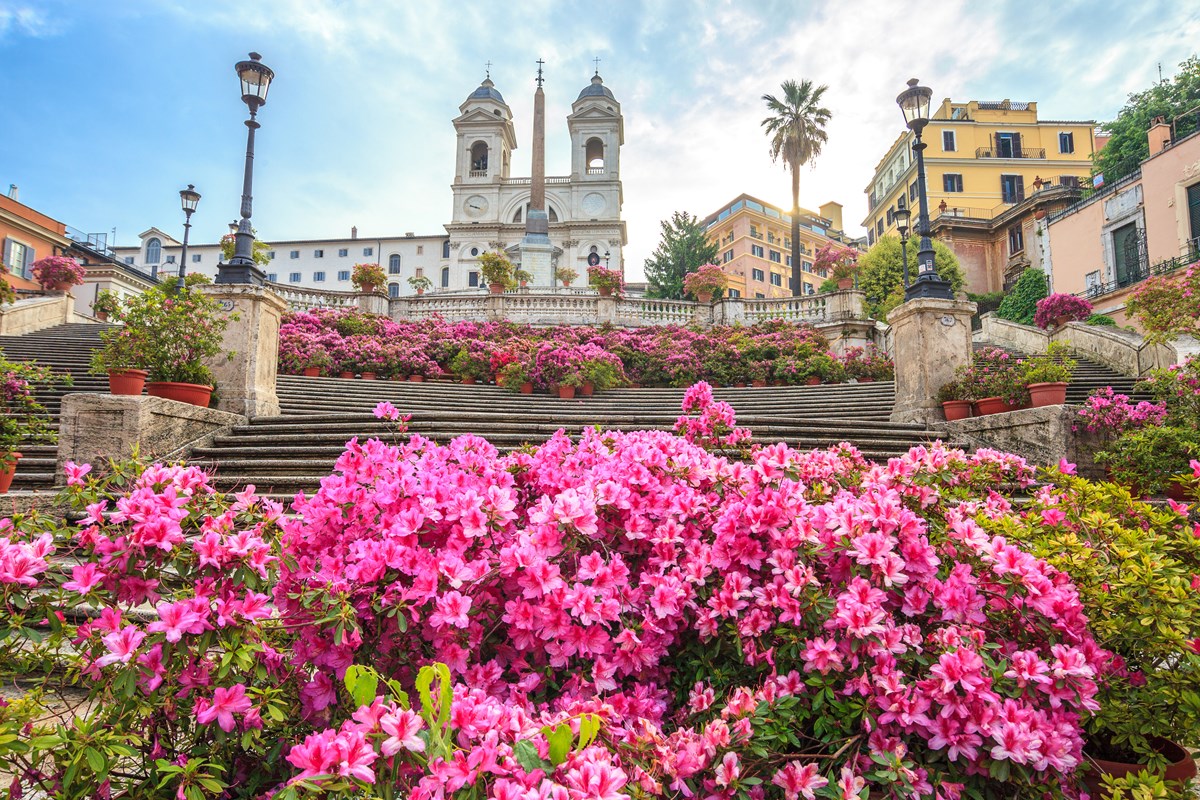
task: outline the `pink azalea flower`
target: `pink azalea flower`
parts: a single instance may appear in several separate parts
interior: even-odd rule
[[[126,663],[130,660],[145,637],[145,633],[133,625],[128,625],[120,630],[110,633],[102,638],[102,642],[108,650],[107,654],[96,660],[95,664],[99,667],[104,667],[114,663]]]
[[[215,691],[211,702],[201,698],[196,701],[196,719],[199,724],[207,725],[216,720],[223,731],[232,732],[235,726],[234,714],[248,712],[252,707],[252,703],[245,693],[245,685],[237,684],[232,687],[218,687]]]
[[[84,483],[84,477],[91,471],[92,467],[90,464],[76,465],[74,461],[69,460],[64,463],[64,469],[67,479],[67,486],[82,486]]]
[[[87,594],[108,576],[100,570],[94,562],[87,562],[72,567],[72,580],[65,582],[61,588],[83,595]]]

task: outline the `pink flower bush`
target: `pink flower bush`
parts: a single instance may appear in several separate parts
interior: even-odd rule
[[[1146,401],[1133,402],[1128,395],[1117,393],[1109,386],[1096,390],[1091,393],[1078,413],[1080,422],[1076,424],[1076,429],[1082,429],[1109,439],[1115,438],[1126,432],[1148,426],[1159,426],[1165,423],[1168,409],[1165,404]]]
[[[688,391],[679,433],[586,431],[578,442],[560,433],[540,446],[502,455],[483,438],[467,434],[442,447],[415,435],[395,443],[352,440],[315,495],[295,497],[291,515],[250,488],[223,498],[197,468],[157,466],[105,479],[88,474],[68,490],[83,515],[75,530],[38,531],[45,518],[12,522],[0,538],[0,600],[16,630],[46,624],[48,641],[22,635],[4,645],[74,659],[91,699],[89,723],[125,737],[123,748],[85,759],[29,736],[35,719],[0,706],[0,729],[32,745],[16,762],[22,781],[47,789],[76,761],[75,786],[133,793],[142,785],[288,800],[319,790],[432,800],[460,791],[501,799],[617,800],[639,796],[855,797],[870,788],[945,799],[983,791],[1029,796],[1075,794],[1081,730],[1110,657],[1090,636],[1076,590],[1067,577],[979,523],[1013,511],[996,487],[1029,487],[1033,471],[1019,458],[983,449],[972,456],[934,443],[881,465],[868,462],[850,445],[804,453],[781,444],[751,448],[729,409],[702,383]],[[81,617],[67,624],[50,610],[69,609]],[[737,449],[737,461],[712,451]]]
[[[1052,327],[1057,319],[1065,317],[1069,321],[1085,321],[1093,312],[1093,305],[1085,299],[1074,295],[1061,293],[1055,293],[1041,299],[1037,303],[1034,322],[1037,327],[1044,329]]]
[[[47,256],[32,263],[31,274],[43,289],[53,289],[60,285],[65,284],[72,286],[82,284],[86,275],[86,269],[74,259],[64,256]]]

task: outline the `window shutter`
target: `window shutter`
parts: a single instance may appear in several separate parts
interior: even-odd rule
[[[1188,205],[1190,225],[1190,234],[1193,241],[1200,237],[1200,183],[1187,188]]]
[[[33,247],[27,246],[24,253],[24,262],[21,266],[21,273],[22,277],[30,278],[31,274],[31,266],[35,259],[35,252]]]
[[[1021,146],[1021,138],[1020,133],[1014,132],[1012,135],[1012,144],[1014,157],[1022,157]]]
[[[993,134],[993,157],[1000,157],[1000,135],[998,132]]]
[[[11,263],[13,242],[10,238],[4,238],[3,255],[3,266],[7,269],[9,268]]]
[[[1020,202],[1025,199],[1023,176],[1017,175],[1015,178],[1015,192],[1016,202]]]

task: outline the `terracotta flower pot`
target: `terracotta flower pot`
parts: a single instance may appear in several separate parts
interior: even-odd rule
[[[425,379],[423,375],[417,374],[413,374],[409,376],[409,382],[423,382]]]
[[[1067,382],[1048,382],[1046,383],[1033,383],[1028,386],[1032,407],[1041,407],[1055,405],[1063,405],[1066,400]]]
[[[76,284],[70,281],[61,281],[54,284],[52,288],[54,291],[67,292]]]
[[[108,316],[108,312],[104,311],[95,311],[95,318],[103,322],[107,320]]]
[[[990,397],[975,401],[974,407],[976,416],[984,416],[999,413],[1003,413],[1012,410],[1008,403],[998,397]]]
[[[212,386],[178,382],[151,382],[146,385],[147,394],[194,405],[205,408],[209,406],[213,388]]]
[[[525,382],[520,387],[520,393],[523,394],[529,395],[533,394],[533,390],[534,388],[532,382]]]
[[[362,284],[360,291],[366,294],[374,293],[377,287],[373,284]]]
[[[1055,327],[1061,328],[1071,320],[1067,315],[1062,315],[1055,317],[1054,322]]]
[[[575,397],[576,387],[572,386],[558,386],[558,395],[560,399],[572,399]]]
[[[565,288],[569,288],[571,284],[570,285],[570,281],[566,280],[563,280],[562,283]]]
[[[758,379],[751,382],[754,388],[765,388],[769,383],[764,379]]]
[[[874,377],[865,376],[867,377],[861,377],[857,378],[858,383],[870,383],[875,381]]]
[[[1170,483],[1165,491],[1165,496],[1178,502],[1188,502],[1190,499],[1187,493],[1187,489],[1182,483],[1174,482]]]
[[[312,366],[303,368],[303,375],[306,377],[318,377],[320,373],[319,367],[310,367]]]
[[[463,377],[460,382],[464,385],[473,385],[476,383],[476,379],[472,377]]]
[[[854,283],[853,278],[847,278],[843,279],[837,279],[837,286],[839,290],[848,290],[853,288]]]
[[[951,421],[966,419],[972,417],[972,402],[968,400],[951,400],[942,402],[946,420]]]
[[[339,378],[346,379],[354,379],[354,373],[350,371],[341,371],[339,374]]]
[[[110,393],[114,395],[129,395],[134,396],[141,395],[148,375],[147,371],[135,369],[128,369],[108,372],[109,379]]]
[[[589,397],[593,396],[594,392],[594,384],[590,382],[584,382],[580,388],[580,392],[582,396]]]
[[[423,295],[425,290],[423,288],[420,288],[416,289],[416,294],[417,296],[421,296]]]
[[[697,301],[704,304],[711,303],[713,298],[713,292],[699,291],[696,294]]]
[[[492,283],[488,284],[489,292],[494,295],[499,295],[503,293],[505,287],[503,283]]]
[[[391,381],[396,382],[406,382],[408,379],[408,374],[396,374],[391,377]]]
[[[600,297],[608,297],[612,295],[612,287],[597,287],[598,292]]]
[[[0,461],[0,494],[7,493],[10,489],[17,467],[17,462],[22,457],[22,453],[15,452],[10,453]]]
[[[1166,739],[1153,738],[1151,743],[1155,750],[1167,757],[1168,763],[1164,775],[1165,781],[1176,784],[1175,789],[1182,789],[1184,784],[1197,774],[1196,763],[1184,748]],[[1109,761],[1098,758],[1091,758],[1087,761],[1094,767],[1084,775],[1084,782],[1093,798],[1108,800],[1112,796],[1102,789],[1102,775],[1107,774],[1117,778],[1144,771],[1147,765]]]
[[[361,379],[366,380],[374,380],[377,378],[377,374],[372,371],[365,371],[361,373]]]
[[[821,385],[821,378],[814,376],[805,379],[805,385],[812,386]]]

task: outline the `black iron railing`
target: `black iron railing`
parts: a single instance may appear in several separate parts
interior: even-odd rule
[[[1045,159],[1045,148],[1029,148],[1017,147],[1010,150],[1000,151],[994,148],[986,147],[981,147],[976,149],[976,158],[1021,159]]]
[[[1153,265],[1141,264],[1128,267],[1124,275],[1116,280],[1093,285],[1081,292],[1076,293],[1076,296],[1091,299],[1109,294],[1146,280],[1150,277],[1169,274],[1196,262],[1200,255],[1198,240],[1191,240],[1186,247],[1187,252],[1177,257],[1165,260]]]

